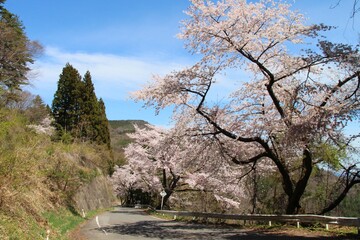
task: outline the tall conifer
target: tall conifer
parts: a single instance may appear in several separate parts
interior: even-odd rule
[[[72,137],[84,141],[88,141],[107,145],[110,149],[110,135],[108,126],[108,122],[105,111],[105,106],[102,99],[98,100],[96,96],[94,87],[91,75],[89,71],[85,72],[83,80],[77,70],[68,63],[63,69],[62,73],[58,82],[58,88],[55,94],[52,106],[52,110],[60,135],[64,132],[71,134]]]
[[[93,86],[91,75],[89,71],[87,71],[84,76],[83,80],[82,103],[82,110],[81,108],[82,115],[80,116],[81,120],[82,132],[82,138],[86,140],[95,141],[98,134],[96,127],[99,123],[100,110],[98,101],[95,93],[94,84]]]
[[[78,125],[80,122],[81,109],[82,101],[82,84],[81,77],[77,70],[71,65],[67,63],[62,72],[59,79],[58,84],[58,88],[54,96],[52,104],[52,110],[54,118],[58,128],[68,133],[71,133],[74,137],[78,137]]]
[[[109,125],[108,120],[106,114],[106,110],[104,102],[103,101],[101,97],[99,100],[99,108],[100,112],[99,119],[99,124],[97,127],[99,134],[97,138],[97,140],[99,143],[106,144],[110,149],[110,138]]]

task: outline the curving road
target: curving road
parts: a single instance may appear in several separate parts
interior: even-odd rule
[[[80,230],[81,235],[86,239],[91,240],[141,240],[176,239],[180,240],[191,239],[202,239],[231,240],[244,239],[253,240],[257,239],[276,240],[288,240],[303,239],[312,240],[325,238],[290,236],[282,234],[267,233],[263,231],[259,231],[230,227],[196,224],[165,220],[156,218],[148,215],[139,209],[126,208],[116,207],[113,211],[105,213],[87,222]],[[332,239],[327,236],[326,239]]]

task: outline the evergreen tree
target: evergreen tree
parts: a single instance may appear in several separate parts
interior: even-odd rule
[[[55,121],[57,129],[66,132],[64,133],[69,133],[74,137],[78,137],[79,133],[79,127],[81,111],[82,102],[82,96],[83,84],[81,80],[81,77],[77,70],[71,65],[68,62],[63,69],[58,82],[58,87],[53,99],[52,106],[52,111]]]
[[[99,123],[100,110],[98,101],[96,96],[94,87],[92,81],[91,75],[89,71],[87,71],[84,76],[83,80],[82,103],[81,109],[82,115],[80,116],[81,120],[80,124],[82,129],[81,137],[86,140],[95,141],[98,134],[96,127]]]
[[[108,122],[105,111],[105,106],[102,99],[98,100],[96,96],[95,91],[90,72],[88,70],[82,79],[77,70],[69,64],[64,67],[58,83],[58,88],[55,94],[52,106],[52,110],[56,125],[60,136],[72,137],[84,141],[88,141],[107,145],[110,149],[110,135],[108,126]]]
[[[106,114],[106,110],[105,105],[101,97],[99,100],[99,108],[100,112],[99,119],[99,123],[97,126],[98,134],[97,138],[97,142],[99,143],[106,144],[110,149],[110,138],[109,125],[108,120]]]
[[[30,107],[29,105],[24,111],[25,116],[26,116],[31,124],[40,124],[45,118],[49,116],[50,112],[45,104],[39,95],[35,95],[37,96],[32,96],[33,98],[30,103]]]
[[[9,12],[3,5],[4,1],[0,1],[0,98],[2,106],[6,106],[10,102],[16,99],[16,97],[21,89],[21,85],[26,85],[28,82],[27,74],[30,70],[29,65],[34,62],[34,58],[37,53],[41,52],[42,48],[38,42],[30,41],[25,34],[23,25],[17,16]]]

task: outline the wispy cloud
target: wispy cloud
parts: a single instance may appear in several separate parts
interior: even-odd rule
[[[103,98],[105,102],[109,119],[154,119],[154,110],[149,109],[145,111],[141,107],[141,103],[136,104],[128,98],[130,92],[141,89],[142,86],[150,82],[153,74],[164,75],[174,70],[178,70],[186,66],[193,64],[195,60],[178,58],[171,59],[167,58],[150,58],[146,57],[140,58],[136,57],[111,54],[83,52],[76,52],[64,51],[58,48],[52,47],[46,47],[44,54],[41,58],[36,61],[32,75],[37,76],[31,81],[33,85],[30,91],[41,96],[47,104],[51,104],[55,92],[57,88],[57,82],[64,66],[68,63],[72,64],[83,76],[88,69],[91,74],[97,96]],[[227,96],[239,86],[239,82],[243,81],[248,78],[243,72],[230,71],[227,75],[219,75],[213,89],[209,94],[209,101],[213,103],[222,103],[227,102]],[[167,111],[165,115],[158,116],[157,124],[168,125],[168,118],[171,112]],[[228,82],[226,79],[232,79]]]
[[[172,62],[167,59],[150,59],[99,53],[72,52],[68,52],[52,47],[47,47],[43,57],[37,61],[34,67],[34,71],[37,77],[34,79],[33,84],[35,92],[44,98],[47,102],[51,99],[57,88],[57,82],[64,66],[67,62],[72,65],[83,75],[88,70],[90,71],[98,97],[108,98],[114,100],[123,100],[127,98],[129,92],[139,89],[143,85],[151,79],[152,74],[164,74],[181,67],[183,63]]]

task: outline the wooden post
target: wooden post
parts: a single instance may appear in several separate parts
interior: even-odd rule
[[[326,229],[328,232],[329,228],[329,224],[326,224]]]
[[[269,227],[273,226],[272,225],[272,222],[270,220],[269,222]]]
[[[297,222],[297,228],[300,228],[300,222]]]

